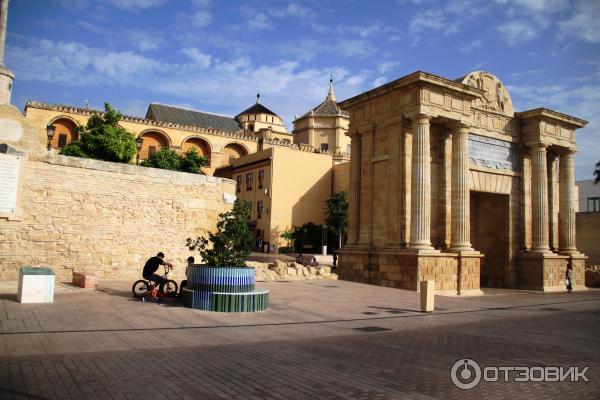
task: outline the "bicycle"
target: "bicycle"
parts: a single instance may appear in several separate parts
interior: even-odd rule
[[[152,281],[146,279],[142,279],[135,282],[132,287],[132,293],[135,298],[142,298],[143,301],[150,296],[160,303],[160,297],[177,296],[178,284],[173,280],[168,279],[168,273],[171,268],[165,265],[164,268],[165,271],[163,277],[166,281],[163,286],[163,291],[162,293],[157,289],[161,286]]]

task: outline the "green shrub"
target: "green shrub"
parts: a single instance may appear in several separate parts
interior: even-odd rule
[[[80,141],[75,141],[70,143],[66,146],[61,149],[60,154],[63,155],[77,157],[85,158],[89,158],[89,156],[82,150]]]
[[[60,154],[97,159],[107,161],[125,163],[129,163],[136,153],[135,139],[133,135],[117,124],[123,116],[111,107],[109,103],[105,103],[105,112],[102,114],[93,112],[85,126],[79,126],[78,129],[80,140],[73,142],[61,150]]]
[[[193,147],[181,156],[173,150],[163,147],[157,152],[151,155],[148,159],[143,161],[140,165],[147,167],[194,173],[202,173],[201,167],[208,165],[208,159],[198,154],[197,150]]]
[[[210,266],[222,267],[241,266],[245,266],[245,261],[249,255],[254,238],[247,221],[250,217],[250,205],[246,200],[237,199],[231,211],[220,214],[216,233],[209,233],[208,238],[200,237],[196,239],[188,238],[186,244],[191,251],[198,249],[204,262]]]
[[[150,155],[148,159],[143,161],[141,164],[142,166],[149,167],[178,171],[180,170],[181,162],[181,157],[175,151],[165,147],[162,147],[159,151],[154,153]]]
[[[197,151],[195,147],[191,147],[188,151],[186,151],[181,159],[180,171],[184,172],[195,173],[202,173],[201,167],[208,166],[209,162],[208,158],[200,155]]]

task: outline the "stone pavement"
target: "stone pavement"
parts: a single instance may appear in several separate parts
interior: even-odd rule
[[[271,308],[267,312],[252,314],[218,314],[187,309],[172,303],[160,306],[131,299],[129,291],[130,282],[101,281],[98,290],[76,290],[56,293],[54,304],[17,304],[14,294],[0,294],[0,398],[67,399],[128,399],[155,396],[183,399],[322,399],[542,398],[600,398],[600,291],[548,294],[514,291],[488,290],[486,296],[466,298],[436,296],[436,313],[424,314],[418,312],[418,293],[341,281],[263,282],[256,287],[271,289]],[[589,366],[586,382],[482,382],[474,389],[466,391],[453,386],[449,369],[460,358],[471,358],[482,366]]]

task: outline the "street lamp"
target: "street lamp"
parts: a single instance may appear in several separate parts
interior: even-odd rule
[[[47,144],[47,148],[49,152],[51,150],[52,142],[53,136],[54,138],[55,130],[56,129],[53,125],[50,124],[49,126],[48,124],[46,128],[48,141]]]
[[[322,255],[327,255],[327,233],[328,233],[326,224],[323,224],[322,227]]]
[[[136,165],[139,165],[140,150],[141,150],[143,142],[143,138],[140,136],[139,135],[136,139],[136,147],[137,151],[136,160]]]

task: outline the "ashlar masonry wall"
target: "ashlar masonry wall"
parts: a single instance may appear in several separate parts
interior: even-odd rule
[[[19,268],[23,266],[51,266],[59,279],[70,280],[73,271],[94,272],[99,278],[132,279],[140,278],[145,259],[162,250],[166,255],[166,260],[175,263],[175,278],[183,278],[186,258],[192,255],[199,259],[198,253],[191,253],[185,245],[186,238],[204,235],[215,229],[219,213],[229,210],[234,199],[235,183],[231,180],[72,157],[30,153],[23,169],[18,207],[21,215],[17,220],[0,219],[0,281],[17,279]]]

